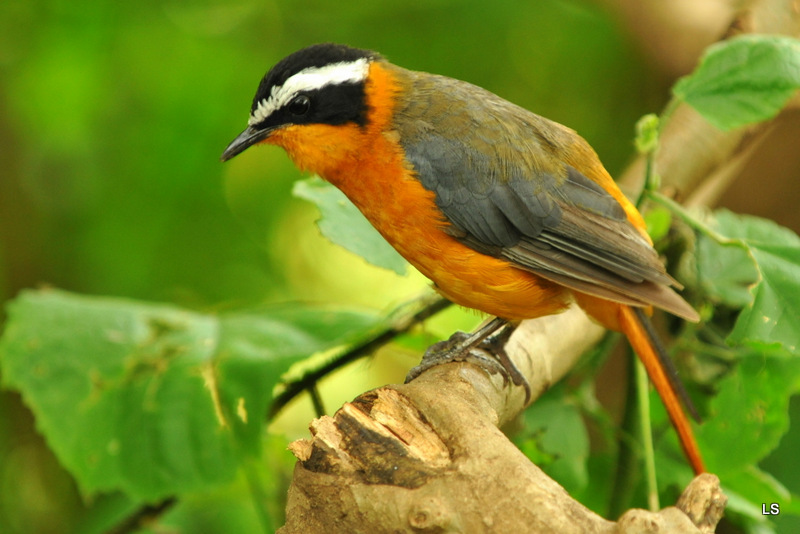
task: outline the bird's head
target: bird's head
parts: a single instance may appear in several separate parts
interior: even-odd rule
[[[338,156],[335,152],[345,148],[350,137],[364,128],[369,120],[369,107],[365,88],[369,77],[371,64],[382,59],[377,53],[335,44],[318,44],[300,50],[279,61],[261,80],[251,107],[247,128],[232,141],[220,157],[225,162],[255,144],[266,143],[282,146],[300,167],[319,172],[319,160]]]

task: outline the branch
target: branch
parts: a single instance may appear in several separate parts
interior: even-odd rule
[[[725,132],[720,131],[706,121],[692,108],[684,103],[676,104],[672,101],[666,108],[676,107],[661,135],[661,141],[655,161],[656,172],[661,176],[664,185],[687,196],[697,191],[703,201],[715,201],[725,187],[731,183],[744,158],[748,158],[771,129],[773,121]],[[792,0],[748,0],[739,3],[740,7],[724,36],[725,38],[745,33],[779,34],[796,37],[800,36],[800,11]],[[646,162],[646,158],[640,155],[626,170],[618,181],[629,190],[640,189]],[[786,108],[796,108],[799,100],[795,98]],[[692,200],[696,206],[700,202]]]
[[[535,466],[497,428],[514,417],[523,407],[523,389],[506,387],[499,376],[492,376],[470,363],[453,363],[431,368],[410,384],[386,387],[371,391],[344,405],[333,417],[324,416],[311,423],[312,440],[298,440],[289,446],[298,459],[287,503],[287,522],[280,534],[316,532],[384,532],[390,524],[393,530],[428,532],[456,531],[624,533],[629,532],[690,533],[701,532],[684,513],[670,507],[658,513],[631,510],[616,523],[603,519],[570,497],[567,492]],[[565,313],[530,321],[515,333],[507,346],[511,357],[530,380],[535,397],[563,375],[585,350],[597,342],[604,332],[575,307]],[[705,475],[690,485],[692,513],[712,528],[721,516],[724,500],[715,476]],[[535,354],[524,348],[537,346]]]

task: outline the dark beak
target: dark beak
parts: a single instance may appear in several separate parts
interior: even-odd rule
[[[220,159],[224,162],[239,154],[251,146],[267,138],[276,128],[255,129],[249,126],[233,140],[223,152]]]

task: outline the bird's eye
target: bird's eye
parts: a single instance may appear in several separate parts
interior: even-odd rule
[[[309,111],[311,106],[311,102],[308,96],[304,95],[297,95],[289,104],[287,110],[294,115],[304,115]]]

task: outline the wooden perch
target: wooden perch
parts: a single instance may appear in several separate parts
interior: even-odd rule
[[[524,395],[521,388],[505,386],[501,377],[489,374],[471,363],[453,363],[431,368],[410,384],[387,386],[364,394],[341,408],[333,417],[325,416],[311,423],[312,439],[296,441],[289,447],[298,459],[287,505],[287,522],[280,534],[319,532],[484,532],[676,533],[712,532],[725,507],[718,480],[712,474],[699,477],[687,488],[684,509],[668,508],[655,514],[641,510],[629,511],[616,523],[603,519],[573,499],[518,450],[498,428],[521,411]],[[534,398],[563,375],[586,349],[598,341],[603,331],[576,307],[565,313],[531,321],[515,332],[507,346],[510,356],[530,380]],[[690,520],[689,512],[702,530]]]

